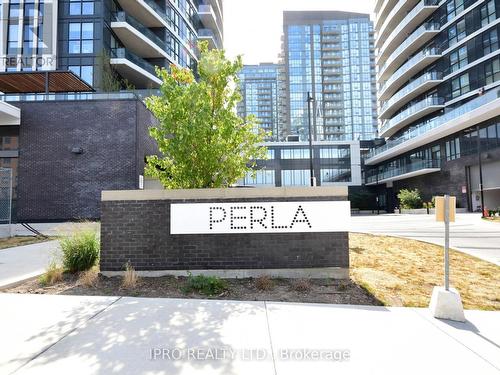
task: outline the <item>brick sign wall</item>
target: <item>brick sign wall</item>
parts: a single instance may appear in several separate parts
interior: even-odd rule
[[[138,191],[104,192],[101,209],[101,272],[122,271],[127,260],[139,271],[232,270],[300,269],[329,268],[343,270],[344,277],[349,265],[346,220],[339,223],[335,220],[350,209],[346,200],[347,189],[341,188],[288,189],[275,188],[269,189],[188,190],[180,191]],[[205,204],[209,213],[215,207],[224,207],[226,219],[221,209],[206,224],[208,229],[196,229],[205,222],[201,218]],[[184,216],[172,215],[171,205],[192,211],[192,223]],[[171,233],[171,220],[185,220],[184,225],[172,227],[185,229]],[[326,222],[318,223],[320,212],[323,217],[331,219],[331,232]],[[313,212],[312,207],[323,207],[323,211]],[[270,215],[272,210],[274,223],[263,214]],[[260,207],[251,213],[250,207]],[[230,204],[235,203],[236,211]],[[286,202],[295,203],[282,205]],[[274,206],[268,202],[275,202]]]

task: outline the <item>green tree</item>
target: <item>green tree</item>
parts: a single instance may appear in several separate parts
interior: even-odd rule
[[[212,188],[227,187],[235,183],[256,165],[254,160],[265,158],[266,150],[257,144],[264,140],[265,132],[255,132],[257,123],[254,117],[240,118],[235,111],[236,104],[242,99],[239,91],[237,74],[242,67],[241,56],[234,61],[229,61],[222,50],[208,50],[208,43],[199,43],[201,57],[198,64],[198,81],[192,71],[172,65],[169,72],[165,69],[157,69],[158,76],[162,79],[161,94],[147,99],[146,104],[159,121],[159,125],[150,129],[150,135],[156,140],[161,156],[148,156],[146,171],[148,175],[159,178],[165,188]]]
[[[415,209],[422,208],[422,201],[419,190],[417,189],[411,190],[405,189],[401,189],[397,196],[400,202],[401,208],[408,209]]]

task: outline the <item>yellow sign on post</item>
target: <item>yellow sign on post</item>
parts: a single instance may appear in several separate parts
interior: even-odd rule
[[[445,220],[445,197],[439,196],[441,197],[435,197],[435,217],[437,222],[444,222]],[[449,200],[449,222],[455,222],[456,204],[456,197],[450,195]]]

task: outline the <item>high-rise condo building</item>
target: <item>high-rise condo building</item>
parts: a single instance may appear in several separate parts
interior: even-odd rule
[[[311,105],[312,136],[315,141],[327,140],[334,141],[371,139],[376,135],[377,121],[376,109],[373,25],[367,14],[332,11],[311,11],[299,12],[285,11],[283,22],[284,33],[282,42],[283,86],[283,135],[300,135],[301,140],[308,140],[308,91],[314,101]]]
[[[2,0],[0,7],[0,71],[71,70],[92,86],[104,91],[119,87],[151,88],[158,87],[160,82],[155,73],[155,66],[167,67],[171,64],[194,68],[197,60],[197,40],[207,40],[212,48],[221,48],[223,41],[223,15],[222,0]]]
[[[500,0],[377,0],[375,10],[376,14],[375,27],[376,32],[379,129],[379,136],[385,138],[366,158],[366,184],[377,186],[380,201],[390,210],[397,206],[396,195],[403,188],[419,188],[425,201],[430,201],[433,196],[447,193],[457,196],[458,206],[475,212],[483,207],[495,209],[500,206],[500,55],[499,45]]]
[[[262,63],[258,65],[245,65],[239,75],[242,100],[238,105],[237,110],[239,116],[244,117],[250,115],[254,115],[258,122],[258,127],[268,133],[267,140],[277,140],[279,132],[278,128],[279,122],[279,107],[278,72],[279,66],[271,63]]]

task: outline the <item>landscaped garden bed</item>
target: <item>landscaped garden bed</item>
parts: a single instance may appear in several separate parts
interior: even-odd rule
[[[223,280],[211,277],[175,277],[139,278],[130,266],[125,277],[100,277],[95,269],[81,273],[58,273],[53,269],[51,277],[32,280],[3,291],[13,293],[57,294],[183,298],[209,298],[233,300],[253,300],[321,303],[427,307],[434,286],[443,284],[443,249],[439,246],[409,239],[354,233],[350,233],[350,280],[312,279],[271,279],[266,277]],[[450,250],[450,278],[452,286],[459,290],[465,309],[500,310],[500,267],[461,252]]]
[[[44,287],[36,279],[5,291],[5,292],[16,293],[112,296],[157,297],[180,298],[209,298],[231,300],[308,302],[344,304],[379,305],[381,304],[361,287],[348,280],[343,281],[323,279],[307,280],[298,280],[281,278],[269,280],[270,286],[264,285],[260,278],[226,279],[226,285],[223,291],[212,296],[194,291],[187,291],[188,277],[176,277],[139,278],[135,286],[123,288],[121,277],[108,277],[99,276],[95,286],[83,286],[76,275],[65,274],[62,280],[53,285]]]

